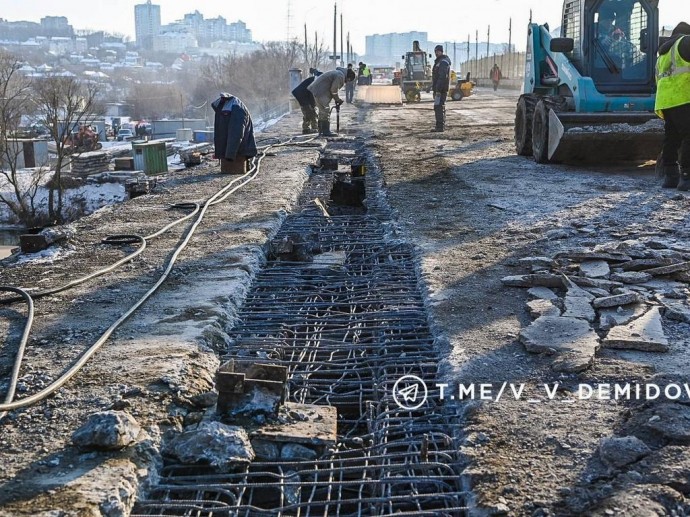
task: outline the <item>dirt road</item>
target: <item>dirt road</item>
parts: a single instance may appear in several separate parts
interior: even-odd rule
[[[520,260],[528,257],[551,256],[566,250],[658,240],[660,249],[671,243],[686,245],[688,198],[659,188],[652,167],[581,168],[538,164],[514,154],[512,121],[517,93],[486,90],[459,103],[448,103],[448,130],[441,135],[429,132],[433,123],[432,105],[423,102],[402,110],[373,110],[363,125],[373,132],[372,145],[381,156],[390,202],[397,210],[407,238],[419,246],[422,275],[428,288],[430,312],[449,350],[444,381],[451,390],[459,384],[486,383],[493,388],[493,401],[504,381],[527,390],[518,401],[511,395],[498,402],[471,402],[459,407],[466,414],[467,481],[474,491],[476,504],[489,513],[517,515],[685,515],[688,511],[688,460],[676,463],[677,444],[684,442],[638,427],[640,413],[652,418],[658,408],[622,401],[573,399],[576,386],[669,379],[687,382],[689,325],[665,318],[664,327],[671,338],[668,354],[599,349],[591,368],[577,375],[553,371],[549,355],[528,354],[517,335],[530,324],[527,290],[505,287],[500,280],[505,276],[531,272]],[[643,461],[615,467],[600,460],[599,445],[603,438],[637,434],[655,451]],[[554,401],[545,401],[544,384],[562,384]]]
[[[454,395],[459,385],[486,384],[490,400],[447,400],[463,417],[464,482],[472,494],[469,503],[475,515],[688,515],[690,468],[686,446],[690,441],[690,420],[686,394],[679,403],[641,402],[576,397],[578,387],[632,382],[687,383],[690,326],[677,319],[662,319],[669,346],[667,353],[620,350],[600,346],[585,368],[577,372],[555,369],[554,352],[528,353],[521,335],[532,323],[526,289],[504,286],[503,277],[547,270],[582,278],[578,261],[555,260],[556,254],[579,250],[649,250],[686,260],[688,198],[673,191],[661,191],[652,168],[583,168],[541,165],[513,154],[513,120],[516,92],[479,90],[476,95],[448,106],[448,131],[432,134],[433,111],[430,99],[406,107],[344,106],[340,124],[348,136],[361,137],[385,181],[385,194],[396,215],[401,237],[417,246],[420,272],[437,341],[445,355],[440,381]],[[126,515],[142,487],[155,478],[161,435],[203,416],[203,395],[212,390],[218,350],[228,345],[234,314],[265,255],[265,246],[300,192],[308,165],[316,161],[319,149],[289,149],[267,158],[265,172],[242,195],[214,210],[162,291],[109,342],[84,371],[53,397],[31,408],[15,411],[0,423],[0,515]],[[67,364],[156,279],[181,231],[175,230],[118,274],[43,300],[19,395],[51,381],[58,365]],[[1,270],[2,284],[31,286],[65,281],[121,257],[123,252],[97,244],[103,236],[116,233],[149,233],[178,216],[161,209],[165,203],[206,199],[224,181],[210,166],[171,177],[159,194],[102,211],[71,226],[70,247],[50,262],[15,265]],[[83,453],[70,445],[70,435],[95,410],[126,409],[138,419],[148,437],[126,453]],[[649,307],[660,306],[660,291],[673,291],[681,304],[687,298],[686,283],[663,276],[660,287],[633,286]],[[2,308],[2,333],[17,341],[23,308]],[[295,113],[270,130],[272,136],[287,136],[300,126]],[[15,351],[12,344],[1,349],[0,368],[5,380]],[[552,289],[561,310],[566,288]],[[597,318],[589,335],[602,338]],[[509,396],[494,400],[504,382]],[[550,401],[547,389],[559,383]],[[587,287],[601,297],[603,287]]]

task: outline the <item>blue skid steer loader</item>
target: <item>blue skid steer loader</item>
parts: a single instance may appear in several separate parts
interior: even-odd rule
[[[663,138],[663,122],[654,115],[656,57],[659,44],[658,23],[658,0],[564,0],[560,38],[551,36],[548,25],[529,24],[523,93],[518,100],[515,123],[516,150],[519,155],[532,156],[539,163],[625,161],[655,160],[661,149]]]

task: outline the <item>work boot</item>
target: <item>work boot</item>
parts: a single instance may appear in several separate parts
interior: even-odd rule
[[[686,191],[690,190],[690,167],[680,167],[680,176],[678,184],[677,189],[681,191]]]
[[[664,180],[661,188],[677,188],[679,181],[679,168],[677,164],[663,166],[664,176]]]
[[[435,118],[435,129],[431,132],[443,132],[445,128],[444,125],[444,106],[438,105],[440,106],[434,106]]]
[[[308,128],[303,128],[302,131],[302,135],[311,134],[317,133],[317,130]]]
[[[320,121],[321,127],[320,135],[327,137],[334,137],[338,135],[336,134],[331,132],[330,129],[330,121],[328,120],[323,120],[325,121]]]

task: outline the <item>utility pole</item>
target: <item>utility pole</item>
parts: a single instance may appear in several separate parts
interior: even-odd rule
[[[455,63],[455,67],[457,71],[458,68],[457,64],[456,47],[456,43],[454,40],[453,45],[453,63]]]
[[[487,58],[489,57],[490,53],[490,26],[489,24],[487,31]]]
[[[476,30],[475,39],[475,77],[478,77],[478,69],[479,65],[478,60],[478,29]]]
[[[511,78],[514,76],[512,66],[512,16],[509,20],[509,34],[508,53],[509,51],[508,58],[508,77]]]
[[[344,66],[344,58],[343,37],[343,15],[341,12],[340,19],[340,50],[341,62],[341,66]]]
[[[347,59],[348,63],[352,61],[352,52],[350,40],[350,34],[348,30],[347,37]]]
[[[288,0],[287,5],[287,17],[286,38],[286,42],[290,42],[291,30],[291,0]]]
[[[304,27],[304,54],[305,62],[308,63],[308,45],[307,26],[305,22]]]
[[[337,1],[334,5],[334,23],[333,28],[334,26],[333,43],[333,65],[335,70],[337,63]]]
[[[468,64],[470,60],[470,51],[471,37],[470,33],[468,33],[467,48],[467,60]]]

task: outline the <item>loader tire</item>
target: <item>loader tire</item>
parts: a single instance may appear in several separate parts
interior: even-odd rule
[[[451,97],[453,101],[458,101],[462,100],[463,96],[462,90],[458,89],[454,90],[453,89],[452,95]]]
[[[532,148],[534,160],[541,164],[549,162],[548,153],[549,133],[548,135],[549,123],[549,118],[548,109],[544,100],[540,100],[535,106],[532,122]]]
[[[515,144],[517,154],[523,156],[532,156],[532,122],[534,110],[538,99],[535,95],[529,94],[520,95],[517,105],[515,121]]]

